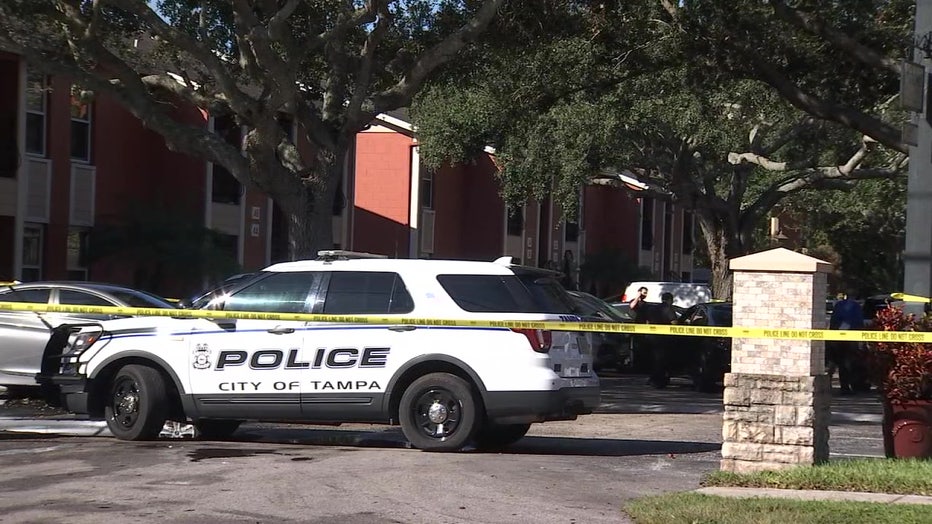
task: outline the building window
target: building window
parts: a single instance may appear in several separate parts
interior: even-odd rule
[[[219,164],[214,163],[212,169],[212,202],[238,205],[245,189],[228,170]],[[221,136],[226,142],[242,151],[242,132],[240,127],[231,116],[221,116],[214,119],[214,133]]]
[[[434,175],[432,170],[426,169],[421,169],[420,190],[420,202],[422,209],[434,209],[434,188],[433,183]]]
[[[232,258],[230,259],[235,261],[239,259],[239,238],[237,235],[233,235],[217,232],[214,236],[216,246],[219,252],[227,253]]]
[[[27,71],[26,98],[26,134],[25,151],[30,154],[40,156],[46,156],[46,134],[48,84],[45,76],[33,71]]]
[[[642,201],[641,232],[641,250],[651,250],[653,247],[653,233],[654,229],[653,225],[654,207],[654,199],[644,197]]]
[[[42,279],[43,245],[43,226],[38,224],[29,224],[24,227],[22,268],[22,280],[28,282]]]
[[[579,224],[575,221],[571,221],[567,220],[564,225],[564,232],[565,242],[578,242],[579,234]]]
[[[524,210],[523,206],[521,207],[508,208],[507,229],[507,234],[513,236],[520,236],[523,234],[524,226]]]
[[[692,211],[688,210],[683,210],[682,253],[685,254],[692,254],[695,246],[694,220]]]
[[[92,104],[87,98],[87,91],[82,90],[79,86],[72,86],[72,92],[70,101],[71,117],[71,159],[89,163],[91,160],[91,154]]]
[[[288,141],[295,145],[296,132],[294,119],[291,115],[281,113],[276,118],[281,130],[285,135]]]
[[[78,280],[83,281],[88,279],[87,259],[89,231],[85,229],[71,228],[67,238],[67,268],[69,280]]]

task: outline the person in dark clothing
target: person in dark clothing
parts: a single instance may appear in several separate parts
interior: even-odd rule
[[[648,294],[648,289],[642,286],[638,290],[638,294],[629,304],[630,311],[635,322],[640,323],[646,323],[647,321],[649,305],[645,302]]]
[[[677,338],[666,335],[652,335],[647,337],[653,354],[653,365],[649,383],[655,387],[663,389],[669,382],[669,359],[673,357],[674,349],[670,346]],[[676,314],[673,304],[673,293],[666,292],[661,295],[661,304],[651,309],[648,320],[652,324],[675,324],[677,320]]]
[[[860,351],[859,342],[853,341],[826,341],[826,353],[827,359],[838,371],[841,395],[849,395],[864,387],[863,378],[859,372],[859,355]],[[862,306],[853,300],[853,293],[849,293],[835,303],[831,317],[829,328],[835,330],[863,330],[864,322]]]

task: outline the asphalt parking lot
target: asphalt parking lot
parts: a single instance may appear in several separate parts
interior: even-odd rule
[[[0,522],[72,521],[95,522],[105,519],[132,522],[289,522],[410,523],[464,522],[624,522],[623,502],[643,495],[697,489],[703,475],[718,468],[721,439],[721,395],[697,393],[685,382],[675,381],[667,390],[653,390],[638,376],[604,376],[603,403],[598,413],[572,421],[534,425],[529,435],[504,453],[468,452],[452,454],[425,453],[410,448],[397,428],[361,425],[335,427],[245,424],[230,441],[215,442],[173,439],[137,443],[114,440],[99,423],[51,414],[29,414],[27,408],[0,408]],[[833,397],[834,418],[830,431],[833,458],[883,455],[879,424],[880,406],[875,397]]]

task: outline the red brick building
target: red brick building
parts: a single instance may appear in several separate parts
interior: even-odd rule
[[[167,150],[161,136],[144,128],[132,115],[105,96],[89,96],[64,78],[48,78],[31,71],[20,57],[0,52],[0,280],[83,279],[129,284],[139,282],[140,262],[119,258],[88,264],[88,236],[92,229],[122,222],[141,204],[189,217],[220,234],[230,255],[243,270],[253,270],[286,258],[285,219],[266,195],[245,189],[220,166]],[[568,223],[552,201],[529,201],[521,209],[509,213],[501,197],[491,150],[467,164],[428,170],[420,163],[416,137],[408,121],[382,114],[368,129],[359,133],[343,185],[344,206],[334,206],[333,230],[336,247],[406,258],[423,257],[491,260],[507,254],[531,266],[560,262],[569,251],[576,266],[590,254],[615,247],[663,278],[689,279],[692,269],[692,225],[688,215],[661,201],[637,197],[637,181],[616,174],[617,186],[589,185],[580,194],[580,220]],[[194,124],[203,125],[238,144],[242,132],[227,119],[215,118],[193,108],[176,115]],[[188,284],[168,278],[157,292],[173,296],[190,291]]]

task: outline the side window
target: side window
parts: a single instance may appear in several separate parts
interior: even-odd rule
[[[17,290],[0,293],[0,302],[13,302],[36,303],[48,303],[50,295],[50,289],[26,289],[24,290]]]
[[[115,304],[95,295],[81,291],[67,290],[61,289],[63,290],[59,290],[59,304],[68,305],[104,306],[114,306]]]
[[[527,290],[516,276],[510,275],[439,275],[437,278],[439,283],[461,309],[471,312],[534,312],[535,308],[533,300],[529,295]]]
[[[221,308],[230,311],[251,311],[285,313],[309,313],[308,300],[312,289],[319,278],[319,274],[310,272],[283,272],[272,274],[240,290],[228,298]]]
[[[332,272],[324,306],[323,314],[401,314],[411,312],[415,306],[412,299],[399,275],[389,272]]]

